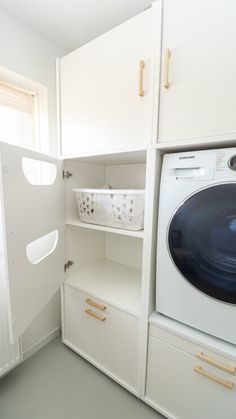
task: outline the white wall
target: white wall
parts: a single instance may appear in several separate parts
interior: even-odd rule
[[[0,65],[7,68],[44,85],[48,88],[49,122],[49,135],[52,155],[56,153],[56,146],[57,142],[56,133],[56,88],[55,65],[55,59],[64,55],[64,51],[50,42],[39,34],[24,25],[13,17],[0,10]]]
[[[57,139],[56,132],[56,87],[55,64],[55,59],[60,56],[64,55],[64,51],[51,43],[46,39],[17,20],[4,12],[0,11],[0,65],[42,84],[48,88],[49,124],[49,135],[51,147],[51,153],[56,154]],[[25,351],[43,338],[60,325],[60,311],[59,292],[48,304],[43,311],[33,323],[23,336],[22,341],[23,350]]]

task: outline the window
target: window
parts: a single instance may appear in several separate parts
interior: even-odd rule
[[[0,81],[0,140],[9,143],[32,149],[38,149],[37,139],[38,137],[38,123],[35,110],[37,106],[36,104],[37,98],[36,94],[25,91],[3,83]]]
[[[50,149],[48,141],[48,120],[47,97],[47,88],[37,83],[18,74],[0,67],[0,141],[30,149],[48,153]]]

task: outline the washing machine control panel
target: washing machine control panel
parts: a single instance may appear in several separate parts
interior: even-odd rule
[[[236,155],[235,155],[231,157],[230,158],[228,161],[228,166],[231,170],[236,171]]]
[[[236,178],[236,149],[234,148],[231,148],[227,149],[222,149],[216,150],[216,156],[215,173],[215,177],[214,175],[215,180],[223,180],[221,181],[230,180],[228,181],[233,180],[233,182]]]
[[[164,156],[162,171],[162,181],[172,181],[176,182],[187,181],[209,181],[211,180],[215,182],[236,181],[236,148],[226,148],[222,149],[202,150],[191,152],[185,152],[169,154]]]

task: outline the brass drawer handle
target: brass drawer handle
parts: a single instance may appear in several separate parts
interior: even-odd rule
[[[100,310],[105,311],[107,307],[106,305],[98,303],[94,301],[90,298],[89,297],[85,299],[85,301],[88,305],[89,304],[94,307]]]
[[[194,369],[194,371],[217,383],[220,384],[225,387],[229,389],[232,389],[234,385],[231,381],[222,379],[214,375],[209,373],[206,371],[200,366],[195,366]]]
[[[171,55],[171,52],[169,48],[166,48],[164,51],[164,57],[163,72],[163,85],[165,89],[169,89],[170,85],[169,80],[169,63]]]
[[[85,313],[95,318],[100,321],[105,321],[106,319],[106,317],[104,316],[99,315],[91,310],[92,309],[85,309]]]
[[[204,353],[200,351],[194,356],[197,358],[209,364],[226,372],[230,374],[235,374],[236,370],[236,367],[235,367],[228,365],[222,364],[218,362],[217,361],[212,359],[205,355],[204,354]]]
[[[143,74],[145,66],[145,62],[142,60],[140,60],[139,65],[139,96],[142,97],[144,96],[143,83]]]

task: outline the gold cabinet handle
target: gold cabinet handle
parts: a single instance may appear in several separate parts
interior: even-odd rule
[[[105,321],[106,319],[106,317],[104,316],[99,315],[91,310],[92,309],[85,309],[85,313],[91,316],[100,321]]]
[[[171,55],[171,52],[169,48],[166,48],[164,51],[164,57],[163,72],[163,85],[165,89],[169,89],[170,85],[169,80],[169,63]]]
[[[200,351],[194,356],[197,358],[209,364],[226,372],[230,374],[235,374],[236,370],[236,367],[219,363],[218,361],[212,359],[207,356],[202,352]]]
[[[209,373],[206,371],[200,366],[195,366],[194,369],[194,371],[217,383],[220,384],[225,387],[229,389],[232,389],[234,385],[231,381],[222,379],[214,375]]]
[[[98,303],[94,301],[90,298],[89,297],[85,299],[85,301],[88,305],[89,304],[94,307],[100,310],[105,311],[107,307],[106,305],[99,303]]]
[[[140,60],[139,65],[139,96],[142,97],[144,96],[143,83],[143,75],[145,64],[146,63],[142,60]]]

